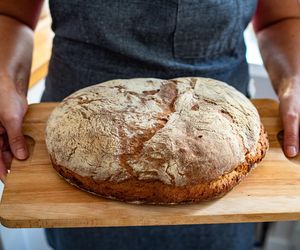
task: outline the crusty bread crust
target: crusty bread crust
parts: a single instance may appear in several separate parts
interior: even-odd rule
[[[154,79],[138,79],[114,80],[79,90],[68,97],[53,111],[48,120],[46,130],[46,145],[54,167],[58,173],[71,183],[85,190],[103,196],[131,202],[162,204],[183,203],[214,199],[223,195],[230,190],[245,177],[255,164],[263,158],[268,147],[268,140],[257,111],[253,104],[242,94],[228,84],[212,79],[193,77],[187,77],[168,80]]]
[[[121,182],[101,181],[97,181],[91,177],[84,177],[62,166],[52,163],[54,168],[59,174],[63,178],[73,185],[81,189],[99,196],[106,198],[114,199],[131,203],[158,204],[169,204],[167,205],[189,203],[212,200],[223,196],[228,192],[247,176],[250,171],[255,167],[257,163],[261,161],[265,155],[269,147],[269,144],[267,134],[262,124],[261,123],[261,128],[259,141],[257,145],[256,155],[251,155],[249,152],[246,156],[246,161],[238,166],[232,171],[229,173],[224,174],[217,179],[206,183],[201,183],[180,187],[173,185],[167,185],[159,181],[141,181],[137,179],[132,179]]]

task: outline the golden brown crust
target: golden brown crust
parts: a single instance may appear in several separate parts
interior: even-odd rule
[[[229,85],[212,79],[187,77],[168,80],[156,79],[139,79],[113,80],[77,91],[67,98],[53,111],[48,120],[46,130],[46,143],[54,168],[71,183],[87,191],[106,197],[132,202],[162,204],[183,203],[210,200],[223,195],[231,189],[245,177],[255,164],[262,159],[268,146],[266,136],[257,111],[248,99]]]
[[[77,91],[67,98],[53,111],[48,120],[46,130],[46,143],[48,151],[54,163],[82,176],[88,176],[99,182],[103,181],[120,182],[133,179],[148,182],[160,182],[167,185],[175,185],[179,187],[201,183],[208,183],[229,172],[245,161],[245,154],[255,155],[260,131],[260,120],[256,109],[247,98],[232,87],[226,84],[212,79],[186,77],[168,80],[144,78],[140,79],[114,80],[99,84]]]
[[[183,186],[167,185],[160,181],[148,181],[135,179],[133,178],[122,182],[106,181],[97,181],[91,177],[84,177],[62,166],[57,165],[53,162],[53,166],[58,173],[70,183],[84,190],[106,198],[112,198],[123,201],[129,202],[153,204],[172,204],[187,203],[211,200],[223,196],[241,181],[254,167],[264,157],[269,146],[268,141],[267,134],[264,129],[263,125],[261,125],[260,137],[256,149],[256,155],[246,154],[246,161],[238,166],[232,171],[223,175],[217,179],[209,182]]]

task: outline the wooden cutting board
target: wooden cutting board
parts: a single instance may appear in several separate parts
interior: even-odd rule
[[[59,177],[51,166],[44,142],[44,133],[45,123],[49,114],[58,103],[47,103],[31,105],[24,121],[24,132],[27,136],[30,147],[31,155],[29,159],[25,161],[14,160],[5,186],[0,208],[1,223],[8,227],[75,227],[160,225],[218,223],[274,221],[285,220],[300,220],[300,159],[289,160],[283,154],[276,134],[282,130],[278,112],[278,105],[275,101],[267,100],[254,100],[253,102],[258,109],[264,124],[268,132],[271,146],[265,158],[247,178],[224,197],[214,201],[188,205],[165,206],[143,205],[136,205],[100,198],[84,192],[72,186]]]

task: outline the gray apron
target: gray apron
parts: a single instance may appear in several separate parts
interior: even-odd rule
[[[183,76],[198,76],[215,78],[227,82],[246,95],[249,80],[248,67],[245,57],[245,48],[243,33],[256,8],[256,0],[108,0],[71,0],[50,0],[50,7],[53,20],[53,28],[55,35],[48,75],[46,81],[46,88],[41,101],[61,101],[64,97],[81,88],[107,80],[120,78],[153,77],[167,79]],[[254,224],[224,224],[216,225],[171,226],[73,229],[46,229],[47,238],[50,245],[55,249],[164,249],[197,249],[212,250],[216,249],[241,250],[252,249],[254,230]]]

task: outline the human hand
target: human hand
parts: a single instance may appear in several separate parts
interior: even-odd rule
[[[24,86],[21,84],[15,84],[10,77],[6,76],[0,75],[0,179],[4,183],[7,171],[10,167],[13,156],[20,160],[25,160],[28,156],[28,151],[26,145],[25,139],[22,133],[22,124],[23,118],[27,110],[28,106],[26,96],[26,90],[17,86]]]
[[[26,25],[27,21],[36,13],[38,18],[39,10],[35,9],[34,5],[29,5],[26,0],[26,7],[24,1],[24,7],[20,2],[20,6],[12,5],[7,1],[8,5],[0,5],[0,13],[5,13],[0,16],[0,29],[1,37],[6,39],[0,39],[0,178],[3,183],[7,172],[10,166],[13,156],[21,160],[28,158],[28,152],[22,130],[22,124],[23,118],[27,110],[27,101],[26,97],[31,67],[33,44],[33,28]],[[12,17],[18,17],[18,13],[27,14],[16,19]],[[21,12],[14,12],[21,9],[25,10]],[[27,10],[31,6],[33,10]],[[35,25],[33,20],[31,24]],[[23,22],[18,20],[23,20]]]
[[[284,148],[284,152],[287,157],[294,157],[298,154],[299,150],[299,137],[300,115],[300,78],[292,78],[288,79],[284,79],[280,85],[280,88],[278,92],[278,96],[280,101],[280,112],[284,130],[284,142],[283,144]]]

